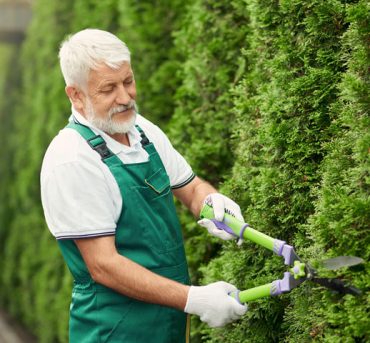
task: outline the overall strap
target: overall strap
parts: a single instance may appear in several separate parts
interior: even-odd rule
[[[96,135],[89,127],[77,122],[73,121],[68,123],[67,128],[75,129],[83,137],[93,150],[94,150],[100,155],[101,159],[111,170],[114,175],[115,172],[110,167],[120,165],[124,165],[122,161],[108,148],[105,141],[101,135]],[[149,155],[153,155],[156,151],[155,146],[151,143],[146,135],[139,125],[135,125],[141,136],[141,144],[143,148],[147,151]]]
[[[135,125],[135,126],[139,132],[141,137],[141,144],[144,149],[145,147],[145,146],[150,144],[150,142],[145,133],[141,128],[139,125]]]
[[[141,128],[139,125],[135,125],[135,126],[139,132],[141,137],[141,144],[142,146],[150,156],[157,156],[154,158],[160,158],[156,149],[154,145],[148,138],[145,133]]]
[[[65,128],[71,128],[76,130],[85,139],[92,149],[96,151],[100,155],[103,162],[105,163],[108,158],[115,158],[119,160],[107,146],[105,141],[100,135],[96,135],[90,128],[82,124],[74,122],[70,122]]]

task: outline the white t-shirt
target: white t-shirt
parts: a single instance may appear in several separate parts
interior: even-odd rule
[[[122,199],[118,185],[115,179],[106,164],[102,162],[100,155],[90,147],[83,137],[75,129],[65,128],[60,131],[50,144],[44,157],[41,173],[41,197],[47,224],[52,234],[58,239],[70,239],[114,234],[121,211]],[[182,187],[189,183],[195,177],[191,168],[184,158],[174,149],[167,137],[158,127],[138,114],[136,122],[142,129],[148,138],[154,145],[160,156],[170,180],[172,189]],[[93,127],[82,115],[72,109],[73,117],[80,123],[89,127],[97,134],[101,135],[107,143],[108,148],[126,164],[144,162],[148,160],[148,155],[141,145],[141,135],[135,127],[128,132],[130,147],[116,141],[102,131]]]

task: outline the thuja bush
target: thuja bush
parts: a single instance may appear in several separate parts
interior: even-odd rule
[[[370,240],[369,234],[370,224],[370,159],[369,155],[370,139],[369,129],[370,125],[369,111],[370,105],[368,90],[370,85],[368,72],[370,52],[368,43],[370,28],[369,2],[361,1],[346,7],[346,22],[350,23],[342,39],[341,59],[347,68],[338,85],[339,97],[332,105],[330,113],[333,118],[330,128],[333,134],[333,139],[325,145],[326,155],[320,168],[322,179],[320,187],[314,191],[317,197],[315,204],[315,213],[309,218],[306,230],[312,241],[311,254],[317,253],[329,256],[351,255],[363,257],[366,262],[364,266],[341,271],[339,275],[346,281],[355,285],[363,291],[363,295],[358,297],[348,295],[342,298],[327,292],[316,292],[314,299],[314,306],[310,306],[308,314],[301,316],[302,306],[300,298],[296,298],[287,314],[286,326],[288,342],[299,341],[309,333],[314,340],[326,342],[367,342],[370,338],[370,320],[368,315],[370,306],[368,291],[370,284],[369,270]]]
[[[57,51],[59,43],[68,28],[68,18],[71,8],[67,2],[49,2],[40,0],[35,5],[34,10],[35,14],[34,19],[27,33],[27,37],[20,54],[20,65],[21,85],[12,90],[17,96],[12,107],[7,114],[12,121],[12,131],[6,133],[6,140],[10,141],[11,165],[12,176],[7,186],[9,207],[12,215],[4,226],[4,250],[0,253],[3,264],[1,276],[1,299],[8,311],[29,327],[32,332],[39,337],[40,342],[49,342],[57,340],[58,334],[61,341],[67,341],[68,296],[66,296],[65,269],[44,222],[39,193],[39,174],[42,157],[49,139],[61,126],[61,115],[68,108],[62,98],[64,93],[62,79],[57,66]]]
[[[215,183],[223,182],[225,172],[229,169],[233,159],[229,143],[232,100],[229,90],[241,74],[240,68],[241,57],[239,49],[245,42],[247,30],[245,24],[248,20],[242,7],[238,2],[212,1],[196,0],[189,8],[180,30],[175,33],[175,43],[180,55],[186,58],[179,72],[181,84],[176,93],[176,109],[171,121],[170,134],[173,142],[184,155],[193,167],[197,174]]]
[[[12,129],[12,118],[7,114],[11,111],[13,104],[12,94],[19,82],[19,73],[13,71],[18,70],[18,61],[17,57],[19,53],[19,46],[11,44],[0,44],[0,68],[3,72],[0,76],[0,94],[4,95],[0,99],[0,119],[1,123],[0,128],[0,136],[6,139],[8,131],[9,133]],[[12,177],[11,169],[9,167],[11,163],[12,156],[10,149],[10,143],[8,139],[3,140],[0,163],[0,247],[0,251],[3,251],[6,233],[5,227],[7,226],[11,217],[9,205],[9,188],[7,187]],[[1,296],[0,298],[0,304],[2,301]]]
[[[140,113],[165,129],[168,121],[174,112],[174,95],[179,84],[179,78],[177,72],[181,65],[181,57],[174,45],[173,32],[181,27],[182,18],[192,1],[168,0],[157,2],[149,1],[120,0],[117,5],[119,26],[116,33],[120,38],[126,42],[132,52],[132,65],[134,70],[137,87],[137,101]]]
[[[272,1],[248,1],[245,9],[250,17],[251,34],[247,37],[250,48],[242,50],[248,66],[243,79],[235,89],[234,110],[238,124],[232,133],[235,138],[235,157],[232,177],[222,186],[222,191],[236,199],[244,210],[245,219],[256,229],[295,245],[303,259],[314,260],[330,255],[355,253],[342,232],[340,237],[346,249],[335,249],[329,254],[327,245],[314,243],[318,239],[310,223],[317,217],[315,203],[321,204],[322,194],[317,191],[324,184],[323,173],[327,164],[335,164],[340,175],[343,166],[337,154],[324,160],[341,131],[335,129],[343,110],[342,94],[349,89],[341,82],[348,67],[348,58],[358,59],[354,48],[343,49],[348,40],[342,38],[354,35],[346,31],[354,18],[346,15],[347,6],[338,1],[283,1],[278,4]],[[344,318],[348,317],[353,323],[358,322],[357,335],[363,339],[366,320],[366,307],[354,310],[351,316],[349,309],[337,312],[339,304],[328,301],[328,292],[305,285],[290,294],[273,299],[265,299],[250,304],[249,312],[242,321],[223,330],[202,330],[208,332],[207,341],[252,342],[309,341],[313,339],[334,342],[342,331],[343,341],[350,341],[356,331],[354,327],[343,330]],[[204,282],[225,278],[243,289],[258,286],[282,276],[282,261],[262,248],[246,242],[241,250],[230,244],[224,245],[221,256],[212,260],[203,270]],[[348,219],[340,222],[334,235],[338,238],[339,228],[351,231],[355,237],[364,235],[367,219],[363,209],[368,208],[368,197],[360,195],[357,220],[352,217],[353,210],[347,211]],[[321,333],[321,329],[330,328],[333,321],[333,335]],[[327,304],[328,314],[317,301],[322,297]],[[342,207],[332,197],[331,205],[339,212]],[[360,257],[366,250],[365,242],[356,252]],[[361,301],[349,296],[350,308]],[[334,196],[335,182],[326,195]],[[364,286],[364,277],[363,273],[358,282],[358,286]],[[335,143],[336,149],[344,147],[340,139]],[[365,43],[356,37],[355,41],[361,46]],[[360,220],[360,225],[352,225],[353,221]],[[348,151],[349,159],[353,158],[352,153]],[[326,225],[321,232],[327,233]],[[361,14],[366,13],[362,6]],[[356,129],[352,135],[359,134]],[[351,273],[344,273],[347,278]],[[352,104],[347,107],[353,110]],[[322,220],[320,215],[316,220]]]

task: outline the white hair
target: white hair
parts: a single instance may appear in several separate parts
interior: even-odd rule
[[[84,88],[86,87],[90,70],[95,69],[103,63],[112,68],[117,69],[121,66],[123,62],[130,62],[130,52],[125,43],[113,34],[109,32],[97,29],[86,29],[69,36],[62,42],[59,53],[60,65],[65,82],[67,86],[75,85]]]

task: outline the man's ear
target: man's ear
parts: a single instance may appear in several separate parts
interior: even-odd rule
[[[65,86],[65,91],[67,95],[74,107],[79,113],[84,114],[85,95],[82,91],[74,86]]]

